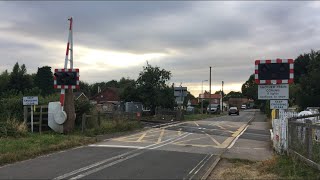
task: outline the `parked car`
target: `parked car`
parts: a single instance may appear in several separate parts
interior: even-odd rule
[[[229,115],[234,114],[239,115],[239,111],[237,107],[230,107],[228,113]]]
[[[219,104],[209,104],[207,108],[207,112],[210,113],[216,114],[220,114],[221,110],[221,109]]]
[[[241,109],[247,109],[247,108],[245,104],[241,106]]]

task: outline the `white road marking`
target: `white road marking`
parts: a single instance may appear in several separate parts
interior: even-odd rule
[[[106,159],[103,160],[87,166],[81,168],[54,178],[54,180],[66,179],[66,178],[82,172],[90,169],[105,163],[122,157],[131,154],[129,153],[133,153],[139,150],[146,149],[155,146],[157,147],[157,145],[160,147],[161,147],[162,144],[158,145],[159,144],[152,144],[147,146],[137,149],[130,151],[127,152],[110,158]],[[167,142],[172,143],[168,141],[170,141],[174,142],[175,140],[179,140],[181,137],[179,138],[171,138],[162,142],[167,144],[169,144],[165,142]],[[184,135],[189,135],[189,133],[186,133],[182,134],[182,138],[186,137]]]
[[[82,178],[91,174],[99,171],[106,168],[114,165],[137,156],[145,152],[142,152],[144,151],[137,153],[136,153],[122,159],[117,160],[108,164],[106,164],[102,166],[98,167],[84,173],[78,175],[70,179],[73,180],[74,180]],[[159,145],[151,148],[149,149],[154,149],[164,146],[173,142],[180,139],[187,137],[187,136],[191,134],[189,133],[185,133],[182,137],[178,138],[164,144]]]
[[[93,145],[89,145],[89,147],[107,147],[122,148],[131,148],[138,149],[142,149],[145,147],[141,146],[133,146],[119,145],[111,145],[97,144],[91,144]]]

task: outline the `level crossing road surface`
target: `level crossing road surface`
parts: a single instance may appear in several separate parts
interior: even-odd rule
[[[173,124],[161,127],[149,128],[143,131],[120,137],[105,140],[98,143],[71,149],[12,164],[6,165],[0,168],[0,179],[200,179],[206,176],[219,156],[229,147],[233,146],[237,138],[245,129],[248,123],[254,116],[254,112],[246,112],[242,111],[239,116],[221,116],[198,121],[190,121]]]

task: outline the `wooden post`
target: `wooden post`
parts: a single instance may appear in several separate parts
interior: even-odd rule
[[[28,115],[28,107],[26,106],[24,106],[24,124],[27,125]]]
[[[100,111],[98,111],[98,120],[97,118],[98,122],[98,126],[100,127],[101,126],[100,115]]]
[[[312,121],[310,120],[306,120],[306,135],[305,133],[306,139],[307,155],[308,158],[311,159],[312,159],[312,143],[313,145],[312,138]]]
[[[43,117],[43,113],[42,115],[43,110],[42,106],[40,106],[40,110],[39,121],[39,132],[41,135],[42,131],[42,125]]]
[[[82,132],[84,132],[85,128],[86,119],[86,115],[85,112],[82,116]]]

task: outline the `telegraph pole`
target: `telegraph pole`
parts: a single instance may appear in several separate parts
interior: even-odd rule
[[[211,114],[211,65],[210,68],[210,75],[209,79],[210,77],[209,85],[210,83],[209,88],[209,95],[210,93],[209,98],[209,114]]]
[[[223,92],[224,81],[222,81],[222,86],[221,99],[222,104],[221,109],[222,113],[224,111],[223,102],[224,90]]]

